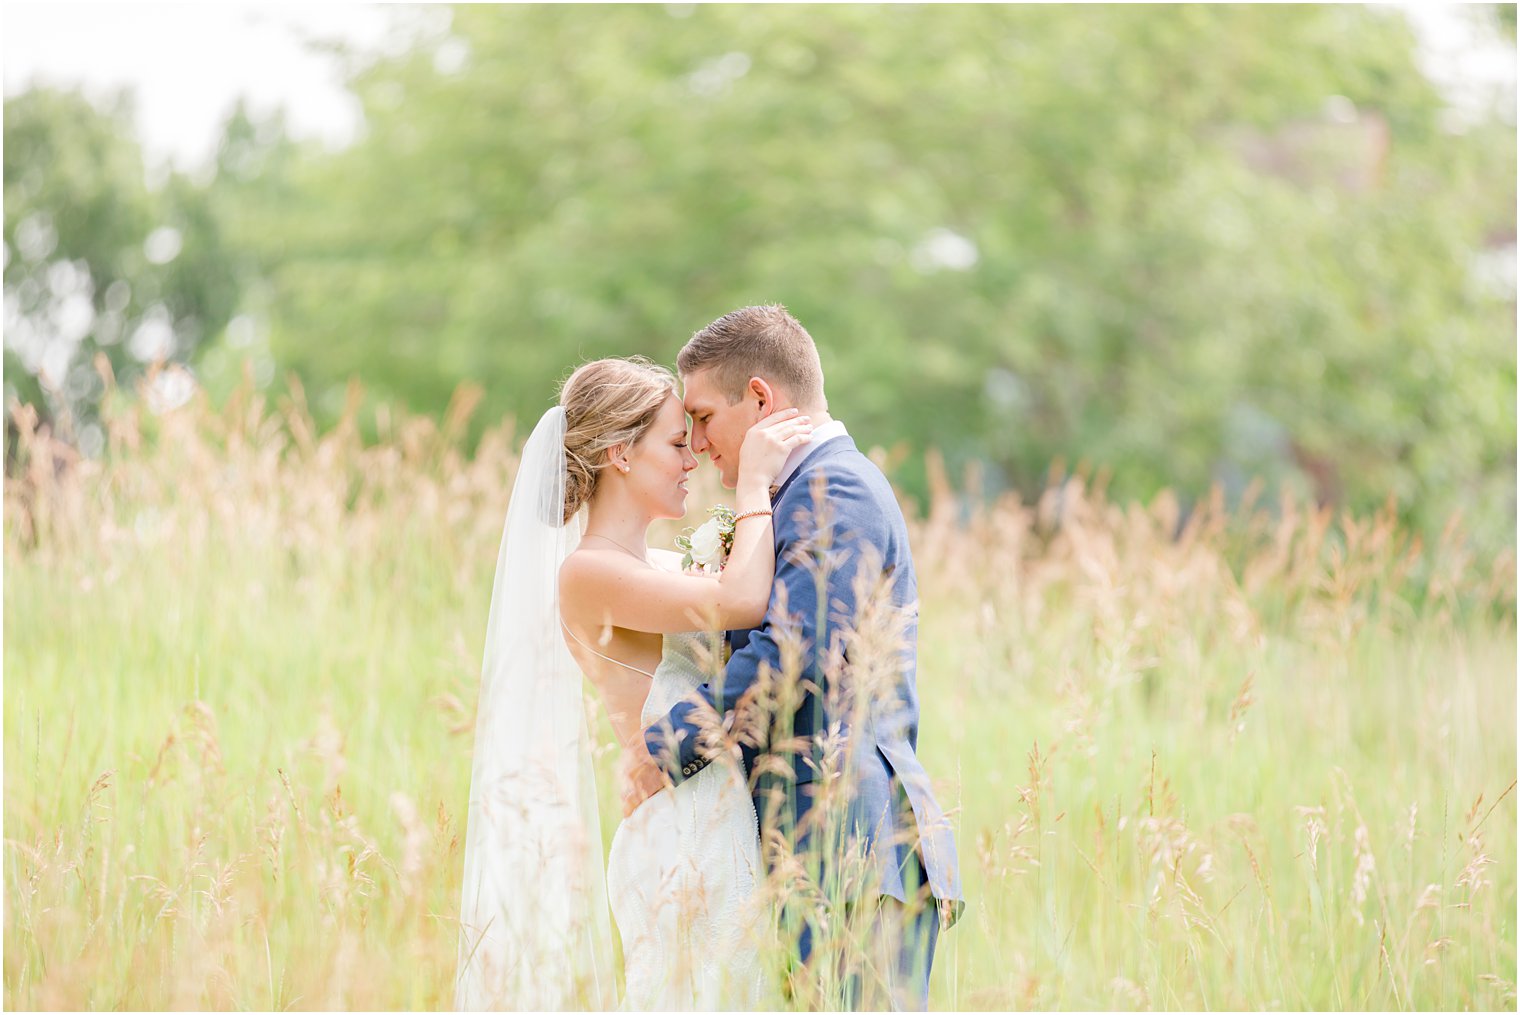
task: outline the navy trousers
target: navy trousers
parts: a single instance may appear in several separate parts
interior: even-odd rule
[[[915,853],[910,853],[910,869],[903,872],[910,904],[886,895],[872,900],[873,912],[856,914],[869,923],[866,933],[870,940],[840,984],[843,997],[838,998],[845,1010],[882,1010],[927,1011],[930,977],[941,922],[937,905],[927,892],[927,875]],[[798,940],[798,957],[806,967],[813,952],[813,929],[810,922],[804,922]]]

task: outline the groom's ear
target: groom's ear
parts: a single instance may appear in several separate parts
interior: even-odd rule
[[[774,390],[768,382],[757,376],[750,379],[748,385],[748,393],[757,400],[757,407],[762,418],[775,410],[776,403]]]

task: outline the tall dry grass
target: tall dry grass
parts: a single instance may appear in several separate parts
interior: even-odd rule
[[[941,475],[927,515],[910,522],[920,580],[921,754],[957,822],[970,910],[942,940],[932,985],[936,1007],[1300,1008],[1512,1007],[1515,1003],[1515,559],[1475,560],[1457,523],[1432,546],[1401,530],[1390,512],[1360,519],[1292,502],[1226,510],[1217,497],[1184,512],[1170,494],[1143,505],[1110,503],[1099,481],[1062,477],[1037,503],[959,497]],[[493,428],[470,455],[460,441],[479,392],[461,388],[443,422],[379,412],[377,441],[360,439],[358,389],[341,424],[319,434],[298,392],[275,405],[247,386],[218,408],[201,400],[158,416],[129,401],[111,415],[107,456],[83,461],[20,415],[19,470],[5,481],[5,1003],[12,1008],[436,1008],[450,1005],[474,696],[492,571],[516,459],[513,427]],[[694,515],[722,496],[709,475],[691,499]]]

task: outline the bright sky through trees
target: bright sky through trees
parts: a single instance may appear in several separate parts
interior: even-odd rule
[[[93,96],[126,86],[136,91],[140,134],[149,161],[169,158],[180,169],[196,168],[211,157],[221,121],[240,94],[260,111],[284,105],[292,134],[342,144],[354,136],[361,113],[343,85],[341,63],[330,53],[312,48],[307,41],[337,41],[363,52],[402,44],[408,22],[448,16],[445,7],[331,3],[119,4],[15,3],[5,6],[3,42],[4,95],[13,96],[35,80],[57,85],[83,84]],[[1497,94],[1513,95],[1516,84],[1514,49],[1482,37],[1463,13],[1447,5],[1404,4],[1421,39],[1424,66],[1459,110]]]

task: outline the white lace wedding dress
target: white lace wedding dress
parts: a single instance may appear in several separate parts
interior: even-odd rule
[[[755,1009],[764,1002],[763,975],[758,956],[767,925],[754,890],[761,873],[756,814],[739,766],[715,762],[682,783],[649,799],[617,828],[610,849],[607,871],[608,898],[623,944],[626,991],[622,1007],[632,1010],[712,1010]],[[642,715],[642,725],[653,723],[706,679],[698,660],[700,634],[671,634],[664,637],[663,650]]]

